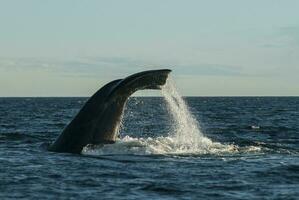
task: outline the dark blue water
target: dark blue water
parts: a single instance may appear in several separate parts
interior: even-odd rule
[[[84,104],[87,98],[0,98],[0,199],[156,199],[299,199],[299,97],[244,97],[240,98],[218,97],[191,97],[186,99],[191,111],[199,122],[203,133],[212,140],[223,144],[236,146],[237,150],[224,152],[197,154],[138,154],[134,153],[104,154],[96,156],[78,155],[48,152],[44,149],[44,144],[54,141],[66,125]],[[171,121],[164,102],[162,98],[135,98],[130,99],[126,109],[121,132],[121,136],[152,138],[167,136],[171,131]]]

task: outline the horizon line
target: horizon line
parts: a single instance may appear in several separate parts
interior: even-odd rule
[[[182,95],[182,97],[299,97],[299,95],[195,95]],[[0,98],[89,98],[92,96],[0,96]],[[147,98],[159,97],[163,97],[162,95],[160,96],[143,96],[140,95],[136,96],[130,96],[133,97],[143,97]]]

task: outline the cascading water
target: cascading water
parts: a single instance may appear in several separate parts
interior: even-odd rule
[[[184,151],[195,151],[201,148],[208,148],[212,144],[211,140],[204,136],[200,130],[198,123],[192,115],[189,110],[186,104],[176,88],[173,80],[170,77],[162,88],[162,94],[167,104],[169,112],[173,120],[172,129],[173,129],[169,136],[173,138],[175,144]]]

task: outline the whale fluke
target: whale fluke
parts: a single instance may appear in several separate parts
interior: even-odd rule
[[[124,79],[115,80],[107,84],[100,89],[87,101],[83,107],[71,122],[66,127],[57,139],[49,148],[49,151],[75,153],[81,153],[83,147],[89,144],[101,144],[114,143],[117,137],[118,131],[123,113],[124,107],[129,97],[138,90],[151,89],[159,89],[164,85],[171,70],[167,69],[163,69],[159,70],[154,70],[146,71],[134,74]]]

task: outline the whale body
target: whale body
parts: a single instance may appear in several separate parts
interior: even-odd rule
[[[166,82],[168,75],[172,70],[167,69],[163,69],[159,70],[153,70],[140,72],[123,79],[114,80],[110,82],[97,91],[94,95],[90,97],[83,107],[75,117],[65,128],[61,134],[52,145],[49,146],[48,150],[56,152],[80,153],[85,146],[89,144],[105,144],[114,143],[117,138],[125,105],[129,97],[138,90],[151,89],[160,89]]]

